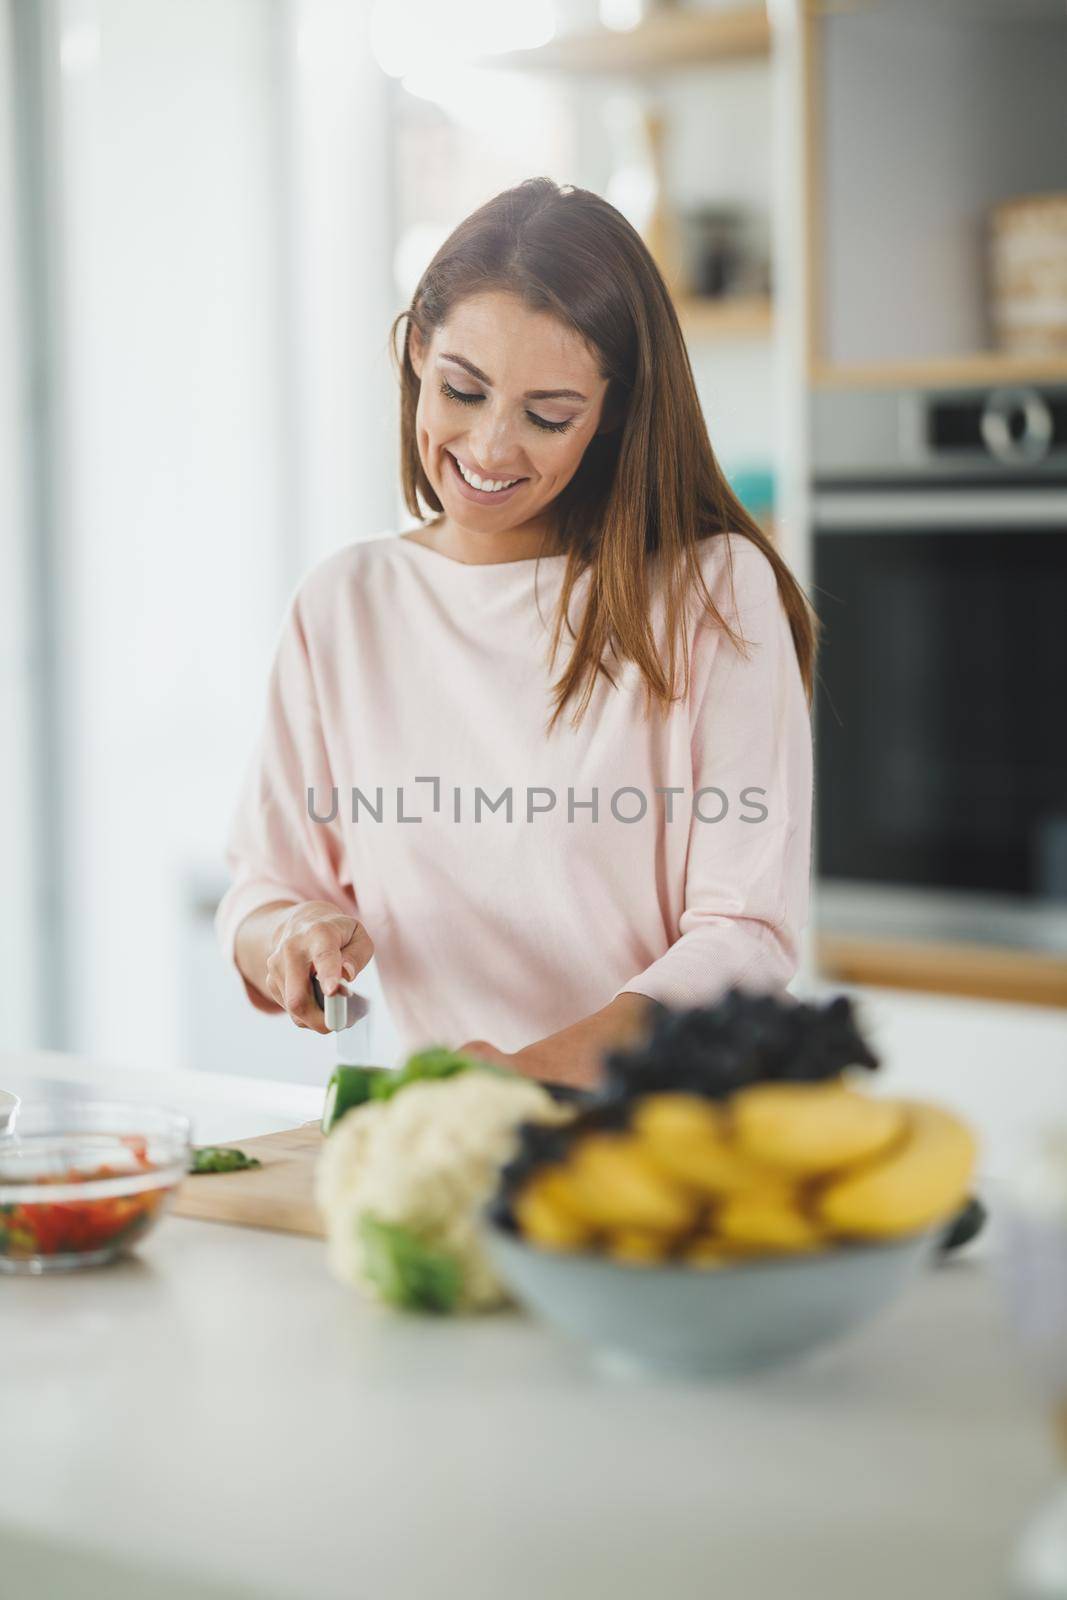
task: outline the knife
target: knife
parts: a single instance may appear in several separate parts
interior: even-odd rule
[[[316,975],[312,973],[312,989],[317,1004],[324,1013],[327,1029],[331,1032],[342,1032],[364,1018],[369,1013],[369,1001],[362,995],[353,991],[343,982],[332,995],[324,995]]]

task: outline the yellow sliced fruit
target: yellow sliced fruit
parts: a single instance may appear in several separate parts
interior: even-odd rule
[[[799,1253],[818,1249],[826,1243],[824,1231],[799,1209],[790,1191],[768,1192],[732,1196],[718,1209],[715,1219],[716,1231],[729,1246],[742,1246],[755,1252],[779,1252]]]
[[[592,1226],[609,1230],[644,1229],[679,1234],[694,1225],[699,1207],[697,1200],[661,1172],[638,1139],[629,1133],[589,1133],[574,1145],[566,1170],[577,1211]]]
[[[663,1143],[678,1139],[716,1138],[723,1133],[724,1119],[719,1108],[705,1097],[681,1092],[664,1092],[642,1096],[635,1106],[632,1115],[633,1132],[655,1143]]]
[[[737,1249],[726,1246],[718,1236],[698,1236],[689,1242],[682,1254],[682,1258],[688,1265],[705,1269],[713,1269],[730,1264],[738,1259]]]
[[[531,1242],[547,1249],[568,1250],[579,1249],[588,1244],[593,1236],[593,1229],[571,1206],[566,1173],[554,1165],[539,1170],[526,1182],[513,1205],[514,1216],[523,1236]]]
[[[649,1143],[649,1154],[652,1161],[666,1176],[698,1192],[703,1196],[712,1198],[750,1192],[758,1192],[780,1180],[781,1174],[749,1159],[723,1139],[678,1141],[662,1145]]]
[[[907,1118],[900,1102],[876,1099],[838,1084],[757,1084],[738,1092],[730,1099],[733,1135],[737,1148],[750,1158],[798,1177],[818,1176],[863,1163],[889,1150],[903,1136]]]
[[[672,1246],[672,1236],[659,1232],[637,1229],[619,1230],[608,1236],[605,1246],[608,1255],[614,1260],[629,1264],[656,1264],[664,1261],[669,1256]]]
[[[723,1114],[708,1101],[682,1094],[665,1094],[646,1097],[635,1110],[632,1123],[635,1135],[641,1140],[656,1167],[669,1178],[705,1196],[718,1197],[725,1194],[758,1190],[781,1181],[779,1176],[735,1148],[726,1135]]]
[[[858,1171],[842,1175],[824,1186],[815,1201],[819,1216],[832,1231],[852,1238],[894,1237],[918,1231],[938,1221],[947,1219],[966,1197],[973,1175],[977,1154],[976,1140],[968,1127],[951,1113],[937,1106],[911,1101],[900,1103],[905,1117],[904,1139],[891,1152]]]

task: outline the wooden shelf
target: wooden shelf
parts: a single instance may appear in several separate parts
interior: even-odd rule
[[[773,303],[769,296],[737,296],[719,298],[681,297],[676,303],[683,330],[688,338],[708,340],[754,338],[769,338],[773,330]]]
[[[582,74],[640,73],[664,69],[703,66],[729,60],[767,57],[771,49],[771,30],[765,5],[748,5],[730,9],[697,11],[666,8],[656,11],[630,31],[619,31],[603,28],[589,33],[564,36],[539,47],[477,58],[475,65]]]
[[[923,942],[898,939],[879,939],[824,933],[815,936],[816,958],[822,976],[847,983],[1067,1008],[1067,955],[972,944]]]
[[[920,361],[878,363],[837,366],[815,363],[810,372],[811,386],[823,389],[920,387],[1012,383],[1067,382],[1067,352],[1059,356],[1016,355],[992,351]]]

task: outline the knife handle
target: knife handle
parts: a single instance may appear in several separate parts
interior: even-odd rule
[[[312,988],[316,1003],[324,1013],[327,1029],[331,1032],[340,1032],[349,1028],[368,1014],[370,1004],[365,997],[352,991],[343,982],[332,995],[324,995],[316,975],[312,974]]]

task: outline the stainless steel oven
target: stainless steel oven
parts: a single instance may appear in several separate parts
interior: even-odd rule
[[[822,390],[814,405],[814,600],[825,629],[816,696],[817,869],[824,919],[837,928],[875,926],[1067,948],[1067,390],[1065,386],[878,393]]]

